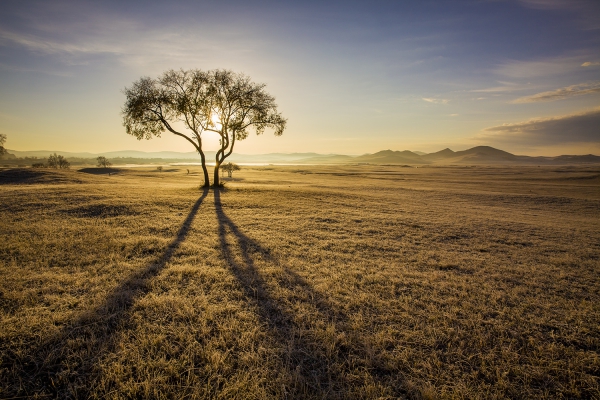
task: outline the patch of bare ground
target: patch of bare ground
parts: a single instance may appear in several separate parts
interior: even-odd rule
[[[567,168],[436,167],[426,168],[358,166],[336,167],[292,167],[245,168],[220,191],[198,189],[199,171],[134,169],[112,176],[69,171],[30,176],[27,169],[16,182],[12,172],[0,171],[0,244],[0,397],[117,398],[443,398],[455,399],[532,398],[598,398],[600,394],[600,235],[598,170],[591,167]]]

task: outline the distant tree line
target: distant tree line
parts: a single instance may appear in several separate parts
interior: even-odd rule
[[[32,166],[34,168],[47,168],[64,169],[68,169],[70,166],[70,164],[64,156],[55,154],[49,156],[46,163],[41,162],[39,163],[33,163]]]

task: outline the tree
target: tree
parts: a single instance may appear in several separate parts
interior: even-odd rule
[[[206,72],[198,70],[176,71],[171,70],[166,72],[158,79],[142,78],[125,90],[126,102],[122,111],[126,132],[140,139],[149,139],[155,136],[159,137],[166,130],[185,139],[195,147],[201,157],[205,186],[209,186],[209,181],[205,158],[202,148],[202,133],[209,131],[220,135],[220,147],[216,154],[216,160],[213,185],[219,186],[219,170],[222,163],[233,151],[235,142],[247,138],[250,129],[254,128],[256,134],[262,134],[266,128],[273,128],[276,136],[282,135],[287,121],[278,113],[274,98],[264,91],[265,84],[254,84],[244,75],[225,70],[214,70]],[[181,131],[180,125],[186,129]]]
[[[241,169],[238,165],[234,163],[229,162],[221,165],[221,168],[222,170],[227,172],[229,177],[231,178],[232,176],[233,171],[238,171]]]
[[[66,169],[70,167],[70,163],[61,155],[57,155],[55,152],[54,154],[49,156],[48,159],[47,163],[48,167],[53,168],[55,168]]]
[[[131,88],[125,88],[126,102],[122,110],[123,122],[127,133],[134,136],[139,140],[144,139],[150,139],[154,136],[158,137],[166,130],[185,139],[192,144],[201,157],[201,162],[204,174],[204,187],[209,186],[209,180],[205,157],[202,147],[202,134],[206,125],[205,109],[210,85],[208,73],[199,70],[181,71],[166,71],[158,80],[144,77],[134,83]],[[182,124],[185,130],[178,129]]]
[[[265,85],[252,82],[249,77],[226,70],[216,70],[210,72],[211,89],[207,104],[210,115],[206,130],[216,132],[220,137],[220,148],[216,154],[213,186],[219,186],[219,168],[226,158],[230,156],[233,151],[236,141],[247,139],[250,129],[254,129],[257,135],[264,133],[266,128],[273,128],[275,136],[281,136],[286,126],[286,120],[278,113],[275,99],[264,90]]]
[[[108,168],[113,164],[104,156],[100,156],[98,157],[97,158],[97,166],[99,167]]]
[[[4,143],[5,143],[7,138],[6,134],[0,134],[0,156],[3,155],[7,154],[7,150],[4,147]]]

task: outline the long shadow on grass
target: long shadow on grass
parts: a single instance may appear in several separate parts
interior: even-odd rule
[[[101,306],[82,315],[40,346],[23,354],[12,354],[6,359],[2,360],[1,368],[11,370],[13,386],[0,391],[0,397],[13,396],[71,398],[87,398],[95,375],[95,367],[103,355],[114,350],[114,336],[129,316],[129,311],[135,302],[149,291],[148,282],[164,268],[186,237],[200,206],[209,192],[205,189],[200,198],[196,201],[175,237],[162,254],[147,266],[141,269],[112,291]]]
[[[255,306],[262,321],[265,322],[274,338],[284,350],[285,356],[284,363],[290,378],[287,394],[292,398],[305,397],[338,397],[348,385],[346,375],[351,349],[338,342],[334,335],[340,331],[334,333],[323,340],[316,337],[316,331],[323,333],[326,329],[325,325],[338,329],[346,320],[345,315],[333,307],[325,297],[313,289],[305,279],[282,265],[272,256],[270,251],[243,233],[238,227],[223,211],[219,190],[215,190],[214,195],[215,210],[219,224],[218,233],[222,255],[232,273],[240,283],[249,303]],[[275,278],[280,289],[287,289],[287,306],[273,297],[273,282],[269,285],[257,270],[255,262],[261,260],[283,272]],[[301,303],[316,311],[319,327],[312,326],[316,321],[304,321],[289,308],[292,303],[297,306]]]

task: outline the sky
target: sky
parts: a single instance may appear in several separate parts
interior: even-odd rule
[[[387,149],[432,152],[448,147],[456,151],[487,144],[520,155],[600,154],[600,3],[596,0],[553,0],[285,1],[222,0],[218,1],[139,1],[3,0],[0,16],[0,133],[7,134],[6,148],[20,151],[45,150],[97,153],[120,150],[161,151],[194,151],[188,142],[167,132],[159,138],[139,141],[126,133],[122,124],[123,90],[141,77],[157,77],[169,69],[227,69],[246,74],[275,97],[281,113],[288,119],[287,129],[280,138],[268,131],[237,143],[235,152],[248,154],[306,152],[345,154],[365,154]],[[206,151],[217,149],[217,138],[208,134],[204,139]]]

